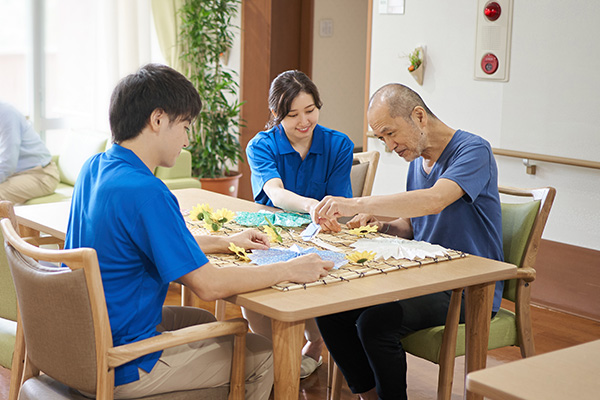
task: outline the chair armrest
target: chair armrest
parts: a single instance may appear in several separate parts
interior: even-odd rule
[[[31,237],[27,237],[23,238],[23,240],[35,246],[48,245],[52,244],[53,245],[59,245],[60,249],[64,247],[64,240],[54,237],[50,236],[38,237],[33,236]]]
[[[528,267],[524,267],[522,268],[518,268],[517,270],[517,274],[516,279],[521,279],[528,283],[534,281],[536,277],[536,271],[534,268]]]
[[[245,336],[248,330],[248,325],[246,320],[242,318],[237,318],[226,321],[220,321],[187,327],[178,330],[165,332],[159,335],[133,343],[127,344],[112,348],[108,350],[108,367],[111,368],[117,367],[144,355],[168,348],[201,340],[228,335],[240,335]]]

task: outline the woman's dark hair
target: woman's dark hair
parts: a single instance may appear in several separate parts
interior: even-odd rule
[[[270,119],[265,126],[267,130],[278,124],[286,117],[290,110],[293,100],[302,92],[306,93],[312,96],[316,107],[320,109],[322,104],[318,90],[316,86],[303,72],[296,70],[289,70],[278,75],[271,83],[269,94],[269,109],[272,110]]]
[[[109,118],[113,142],[117,143],[137,137],[149,121],[152,112],[157,109],[163,110],[168,116],[171,122],[179,120],[192,121],[199,113],[202,106],[199,94],[192,84],[185,76],[168,66],[156,64],[147,64],[134,73],[127,76],[120,81],[114,89],[110,99]]]

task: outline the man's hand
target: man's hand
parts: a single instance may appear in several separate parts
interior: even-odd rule
[[[332,269],[335,264],[331,261],[323,261],[315,252],[294,258],[284,263],[287,267],[287,271],[286,275],[288,280],[292,282],[303,283],[313,282],[328,275],[328,271]]]
[[[361,213],[356,216],[346,223],[347,227],[352,228],[357,228],[363,226],[371,225],[373,226],[377,226],[380,232],[384,224],[374,216],[370,214],[365,214]]]
[[[322,218],[319,220],[315,219],[315,211],[318,204],[319,203],[315,203],[314,205],[310,207],[310,211],[309,212],[312,220],[316,223],[321,225],[321,230],[324,232],[341,232],[341,226],[337,220],[338,219],[333,219],[329,220]]]
[[[228,242],[226,243],[233,242],[237,246],[244,248],[245,250],[258,249],[264,250],[270,248],[270,241],[268,235],[265,234],[255,229],[248,229],[238,233],[230,236],[224,239]]]
[[[323,224],[330,223],[335,219],[337,223],[337,218],[345,216],[351,216],[357,213],[355,209],[357,207],[356,200],[351,198],[327,196],[321,200],[311,212],[311,217],[315,223]]]

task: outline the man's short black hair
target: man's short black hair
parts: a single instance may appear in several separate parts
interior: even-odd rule
[[[192,121],[199,113],[202,106],[199,94],[192,84],[185,76],[168,66],[157,64],[147,64],[134,73],[127,76],[120,81],[114,89],[110,99],[109,118],[113,142],[117,143],[137,137],[149,121],[152,112],[157,109],[161,109],[168,115],[171,122],[179,120]]]

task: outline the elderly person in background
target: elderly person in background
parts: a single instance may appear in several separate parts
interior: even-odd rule
[[[40,137],[22,114],[15,107],[0,101],[0,200],[9,200],[16,204],[22,203],[32,198],[43,196],[53,193],[59,182],[59,174],[56,164],[52,162],[50,153]]]

